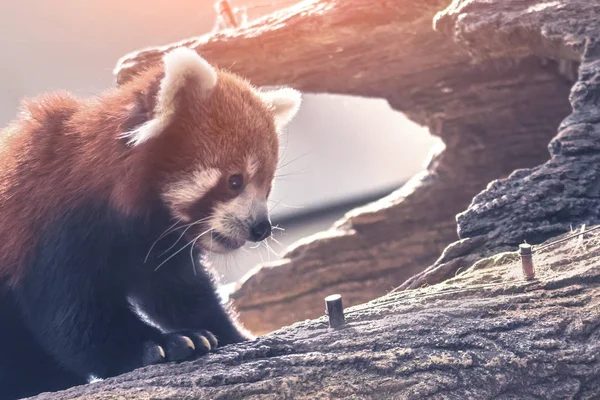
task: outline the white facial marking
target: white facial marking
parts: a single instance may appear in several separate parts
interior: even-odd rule
[[[215,232],[235,240],[246,241],[249,233],[250,227],[256,221],[268,217],[268,211],[267,202],[257,186],[249,184],[240,195],[233,199],[216,205],[214,208],[212,217],[209,222],[209,228]],[[211,251],[218,253],[226,252],[226,249],[207,235],[201,239],[203,247]]]
[[[256,197],[256,189],[253,185],[249,185],[239,196],[229,201],[218,204],[214,209],[213,217],[211,220],[211,228],[212,228],[219,232],[233,236],[247,235],[247,230],[242,231],[239,227],[239,223],[235,224],[231,217],[235,217],[238,221],[245,222],[252,218],[251,211],[253,199]]]
[[[248,174],[251,178],[255,176],[258,170],[259,166],[258,160],[257,159],[254,155],[250,155],[247,159],[247,164],[246,168]]]
[[[273,109],[276,127],[280,129],[287,125],[298,112],[301,102],[301,93],[291,88],[283,88],[283,89],[261,92],[259,94],[263,101],[269,105]]]
[[[166,54],[163,58],[165,75],[161,82],[157,98],[157,103],[154,112],[154,118],[131,131],[125,133],[121,136],[127,138],[130,145],[136,146],[160,134],[171,121],[176,110],[176,96],[179,91],[186,87],[187,78],[194,77],[199,81],[199,87],[194,89],[204,95],[208,94],[217,84],[217,72],[210,64],[195,51],[181,46]]]
[[[194,171],[187,179],[171,184],[163,195],[165,201],[172,206],[194,202],[201,198],[218,183],[222,175],[220,171],[212,168]]]

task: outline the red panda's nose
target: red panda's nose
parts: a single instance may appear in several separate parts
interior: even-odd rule
[[[268,237],[271,233],[271,224],[269,220],[265,219],[258,222],[251,226],[250,231],[250,240],[254,242],[258,242],[263,240]]]

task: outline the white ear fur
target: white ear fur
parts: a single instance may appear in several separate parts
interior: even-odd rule
[[[124,134],[129,140],[130,145],[136,146],[160,134],[172,119],[176,111],[176,96],[179,91],[184,88],[189,77],[194,77],[199,85],[197,90],[202,94],[207,95],[217,85],[217,72],[211,65],[194,50],[183,47],[179,47],[166,54],[163,58],[164,68],[164,77],[161,82],[154,111],[154,118],[133,130]]]
[[[299,91],[289,88],[283,88],[281,89],[268,91],[260,93],[261,98],[269,105],[272,107],[275,119],[275,123],[278,129],[282,128],[287,125],[298,112],[301,102],[301,94]]]

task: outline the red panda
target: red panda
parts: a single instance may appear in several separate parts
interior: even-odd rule
[[[193,50],[178,48],[165,55],[160,65],[150,68],[129,83],[90,100],[80,100],[68,94],[46,95],[24,103],[20,117],[0,133],[0,340],[5,348],[0,354],[0,399],[12,399],[86,383],[90,377],[107,378],[153,363],[187,360],[221,346],[253,338],[237,321],[232,310],[218,299],[211,271],[201,257],[207,252],[225,253],[240,247],[247,241],[262,241],[270,235],[271,227],[267,205],[278,160],[278,133],[296,114],[302,97],[294,89],[259,90],[241,78],[212,66]],[[139,308],[151,323],[140,317]]]

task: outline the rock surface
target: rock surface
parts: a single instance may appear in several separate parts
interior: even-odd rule
[[[574,84],[570,96],[572,112],[560,125],[557,136],[549,143],[550,160],[534,168],[515,171],[507,178],[491,182],[486,189],[475,197],[468,209],[457,216],[459,237],[463,240],[448,248],[460,249],[467,245],[469,255],[456,251],[445,254],[432,266],[403,284],[401,288],[411,288],[442,281],[486,255],[514,247],[524,241],[534,244],[583,224],[591,225],[600,222],[600,5],[598,1],[570,0],[548,2],[511,0],[504,1],[468,0],[456,1],[436,18],[436,28],[452,36],[479,59],[534,54],[580,63],[578,81]]]
[[[498,58],[475,63],[466,51],[450,38],[432,29],[432,21],[436,13],[448,5],[446,0],[396,1],[344,0],[319,0],[304,2],[252,23],[243,29],[200,37],[160,48],[148,49],[123,57],[116,70],[118,83],[123,83],[174,46],[187,46],[195,49],[211,62],[247,77],[257,85],[289,85],[306,92],[323,92],[385,98],[393,108],[402,112],[415,122],[429,127],[430,132],[443,140],[446,149],[438,149],[425,171],[387,198],[351,212],[330,230],[298,243],[278,263],[265,265],[247,278],[232,296],[245,325],[257,334],[264,333],[296,321],[321,315],[323,308],[322,299],[330,293],[342,293],[348,305],[363,303],[386,293],[435,261],[447,244],[457,240],[455,214],[466,209],[473,196],[485,188],[489,181],[506,176],[516,169],[534,167],[548,159],[547,146],[560,122],[570,111],[568,92],[572,83],[564,76],[559,63],[534,57]]]
[[[514,253],[505,253],[484,260],[457,277],[430,287],[393,293],[370,303],[346,310],[346,327],[337,330],[329,329],[325,318],[299,323],[263,337],[253,343],[225,347],[215,353],[192,362],[153,366],[111,379],[57,393],[39,395],[37,400],[182,399],[371,399],[592,399],[600,395],[600,236],[597,231],[578,239],[557,244],[534,255],[537,273],[535,281],[525,281],[521,275],[519,257]]]

